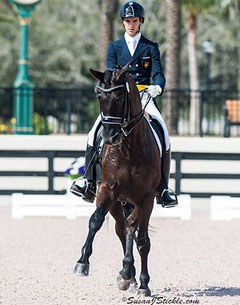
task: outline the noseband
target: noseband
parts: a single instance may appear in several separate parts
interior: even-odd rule
[[[124,84],[116,86],[106,89],[97,84],[96,88],[105,93],[111,93],[117,90],[124,88],[124,95],[123,99],[124,105],[124,113],[123,117],[111,116],[105,116],[101,111],[101,120],[103,125],[105,124],[120,125],[122,133],[123,133],[125,137],[127,137],[137,125],[140,122],[144,115],[144,113],[147,103],[146,104],[144,108],[135,116],[131,119],[130,115],[131,101],[129,97],[129,95],[130,91],[128,82],[126,82],[124,86]]]

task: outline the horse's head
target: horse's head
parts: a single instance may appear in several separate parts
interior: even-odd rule
[[[124,66],[126,67],[113,69],[108,69],[104,72],[97,71],[90,69],[90,70],[94,77],[100,81],[99,85],[96,86],[96,90],[97,96],[100,102],[100,109],[101,117],[103,125],[103,135],[104,143],[113,145],[121,143],[123,136],[123,128],[130,119],[130,109],[129,84],[127,80],[129,77],[128,70],[128,66]]]

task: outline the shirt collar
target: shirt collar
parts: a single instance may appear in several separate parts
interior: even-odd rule
[[[132,37],[125,32],[124,36],[125,40],[127,43],[131,41],[136,41],[136,47],[141,37],[141,33],[139,32],[136,36]]]

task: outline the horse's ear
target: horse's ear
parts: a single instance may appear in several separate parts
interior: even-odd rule
[[[104,73],[99,71],[94,70],[90,68],[91,69],[89,69],[92,75],[101,82],[104,83]]]
[[[126,74],[128,72],[129,64],[128,62],[121,70],[118,76],[118,80],[123,74]]]

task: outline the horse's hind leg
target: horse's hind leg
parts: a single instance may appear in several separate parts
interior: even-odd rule
[[[87,238],[85,243],[81,250],[81,256],[74,268],[73,272],[79,275],[83,276],[87,276],[89,272],[89,257],[91,256],[92,252],[92,245],[95,235],[97,232],[101,227],[104,221],[107,212],[103,203],[102,202],[97,208],[90,218],[89,223],[89,229]]]
[[[124,254],[125,254],[126,250],[126,246],[125,225],[125,216],[130,216],[128,215],[123,215],[123,211],[124,207],[123,208],[120,204],[116,204],[110,212],[113,217],[114,217],[115,221],[115,229],[116,233],[120,240],[122,245]],[[119,277],[119,275],[117,280],[118,282],[118,288],[121,290],[125,290],[129,288],[130,293],[131,292],[136,292],[137,286],[137,282],[135,277],[136,273],[136,272],[135,268],[134,263],[131,268],[131,272],[130,287],[129,285],[129,281],[122,280],[122,282]]]
[[[148,255],[150,250],[150,240],[148,234],[148,229],[149,217],[148,220],[145,213],[144,217],[142,214],[140,217],[139,226],[139,230],[138,235],[136,240],[139,253],[141,257],[141,265],[140,282],[140,286],[138,290],[138,294],[146,296],[150,296],[151,292],[148,286],[149,281],[150,279],[148,271],[148,267],[147,263],[148,259]]]

